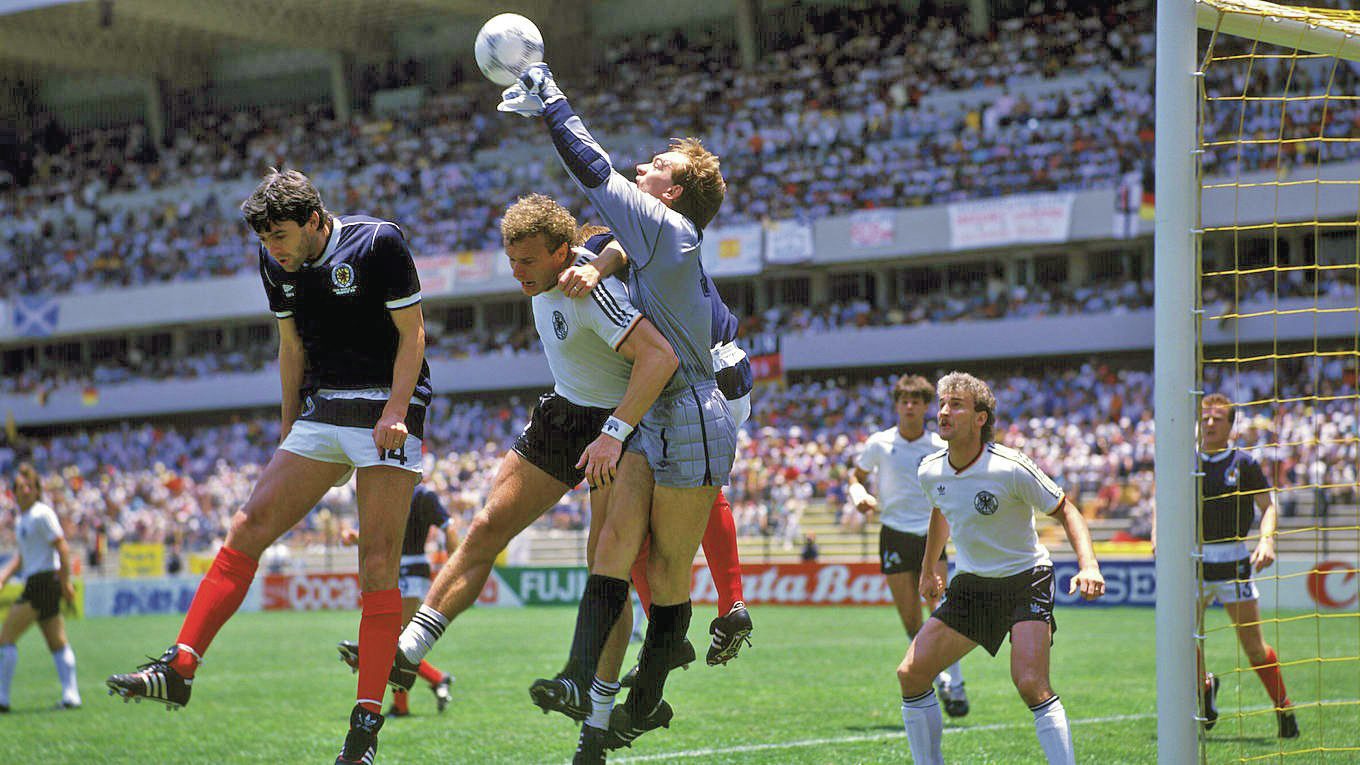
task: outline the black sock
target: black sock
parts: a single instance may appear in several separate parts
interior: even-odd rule
[[[604,645],[612,628],[627,603],[630,585],[627,580],[592,574],[587,580],[579,608],[569,660],[565,672],[574,681],[583,696],[588,692]]]
[[[679,604],[665,606],[653,604],[645,640],[640,656],[638,673],[632,690],[626,702],[630,715],[638,716],[649,714],[662,699],[666,679],[669,673],[673,657],[682,644],[690,624],[692,609],[690,600]]]

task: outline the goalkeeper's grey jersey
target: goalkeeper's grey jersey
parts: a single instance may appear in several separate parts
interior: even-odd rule
[[[662,395],[715,379],[711,354],[712,312],[708,294],[710,284],[702,272],[699,249],[701,233],[691,220],[673,211],[613,170],[607,155],[592,138],[579,117],[564,111],[570,108],[564,100],[548,106],[548,116],[554,130],[554,141],[568,173],[588,197],[627,254],[630,265],[628,278],[629,294],[633,302],[670,343],[679,360],[679,368]],[[580,153],[571,152],[571,160],[562,155],[563,143],[570,141]],[[558,130],[571,134],[558,136]]]

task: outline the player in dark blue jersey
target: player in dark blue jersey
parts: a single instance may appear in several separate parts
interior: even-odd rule
[[[266,466],[247,503],[235,514],[226,540],[195,594],[175,645],[136,672],[109,677],[109,689],[127,698],[149,698],[176,710],[188,702],[196,668],[215,635],[243,601],[264,550],[308,513],[329,489],[357,470],[360,582],[363,593],[359,640],[364,647],[358,675],[358,701],[350,716],[350,731],[337,763],[372,762],[382,721],[381,704],[401,625],[401,601],[397,585],[401,537],[411,495],[420,477],[421,436],[431,388],[424,356],[425,337],[418,276],[401,230],[393,223],[369,217],[331,215],[308,177],[296,171],[271,170],[241,207],[244,218],[258,236],[261,277],[279,328],[283,442]]]
[[[1258,591],[1252,575],[1274,563],[1277,514],[1270,483],[1253,455],[1231,446],[1234,404],[1226,395],[1216,393],[1205,396],[1201,403],[1200,428],[1203,505],[1200,517],[1203,552],[1203,574],[1199,602],[1199,617],[1202,624],[1204,608],[1218,600],[1234,625],[1243,650],[1267,690],[1276,710],[1278,735],[1283,738],[1296,738],[1300,733],[1285,686],[1276,650],[1265,641],[1262,633]],[[1201,674],[1206,729],[1213,728],[1218,716],[1216,697],[1220,679],[1205,671],[1202,648],[1197,656]],[[1259,538],[1254,548],[1249,551],[1247,543],[1258,510],[1261,516]]]
[[[434,490],[424,486],[417,486],[413,495],[403,540],[399,584],[402,607],[402,620],[405,625],[417,611],[430,589],[432,569],[424,548],[432,528],[443,532],[442,545],[445,552],[451,554],[458,545],[457,529]],[[442,671],[423,658],[416,667],[416,673],[428,683],[436,699],[437,710],[442,713],[451,701],[452,675]],[[409,692],[405,689],[394,686],[392,703],[386,715],[401,717],[409,715]],[[356,641],[340,641],[337,647],[341,658],[352,670],[357,671],[359,666],[359,650]],[[343,544],[357,544],[359,538],[358,529],[346,528],[340,533]]]

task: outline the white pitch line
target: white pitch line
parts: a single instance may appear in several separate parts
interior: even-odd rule
[[[646,762],[673,759],[709,757],[716,755],[754,752],[781,749],[868,742],[905,738],[905,731],[895,731],[875,734],[789,741],[718,748],[689,750],[651,755],[618,758],[610,761],[621,763]],[[994,723],[968,727],[944,728],[944,734],[955,734],[971,732],[982,732],[1011,729],[1032,729],[1033,723]],[[1142,713],[1073,720],[1069,724],[1087,724],[1149,719],[1156,718],[1155,713]]]
[[[717,755],[877,741],[905,738],[904,730],[874,734],[745,745],[730,747],[689,750],[619,758],[611,761],[619,763],[634,763],[693,758],[711,757]],[[966,727],[949,727],[944,729],[943,734],[955,734],[1013,729],[1033,729],[1032,723],[995,723]],[[1070,720],[1068,724],[1077,725],[1156,719],[1156,713],[1139,713]],[[1254,712],[1274,708],[1268,705],[1241,708],[1238,712]],[[1330,699],[1312,703],[1324,705],[1355,700],[1343,699]]]

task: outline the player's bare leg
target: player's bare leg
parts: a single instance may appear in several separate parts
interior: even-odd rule
[[[941,750],[943,717],[932,685],[939,673],[977,647],[976,643],[938,619],[929,618],[909,645],[906,654],[897,671],[902,698],[902,716],[914,763],[921,765],[943,765]]]
[[[1299,734],[1298,725],[1289,700],[1275,649],[1265,642],[1261,628],[1261,619],[1258,599],[1225,604],[1224,608],[1235,627],[1239,641],[1251,665],[1263,684],[1276,710],[1278,733],[1280,738],[1296,738]]]
[[[8,713],[10,708],[10,694],[12,681],[17,664],[17,641],[37,619],[37,611],[28,603],[17,603],[12,605],[0,631],[0,713]]]
[[[51,618],[38,622],[39,627],[55,665],[62,688],[62,697],[57,708],[74,709],[81,707],[82,702],[77,683],[75,655],[69,644],[65,629],[63,616],[59,613]]]
[[[673,658],[683,645],[692,615],[690,592],[692,566],[706,527],[719,487],[676,488],[654,486],[650,510],[650,546],[647,577],[651,590],[653,603],[635,682],[624,705],[615,711],[610,726],[611,746],[627,744],[647,730],[668,726],[672,710],[663,700],[665,682],[673,664]]]
[[[922,605],[924,601],[927,614],[933,613],[939,604],[939,598],[922,598],[919,589],[920,572],[910,570],[886,575],[886,579],[898,614],[909,639],[913,641],[923,625]],[[969,707],[960,662],[955,662],[938,676],[935,683],[939,699],[949,717],[960,717],[968,715]],[[948,564],[944,561],[937,561],[934,565],[935,572],[946,585],[948,580]]]
[[[160,658],[142,666],[137,672],[112,676],[106,681],[111,693],[119,693],[125,700],[148,698],[175,710],[188,702],[196,669],[218,631],[241,605],[252,582],[264,550],[301,519],[349,469],[348,465],[314,460],[281,449],[274,452],[244,506],[234,514],[226,541],[197,589],[176,641]]]
[[[1075,757],[1066,713],[1060,699],[1052,690],[1049,676],[1052,633],[1050,624],[1043,621],[1024,621],[1015,624],[1011,630],[1011,676],[1017,690],[1034,715],[1037,737],[1050,765],[1075,765]]]
[[[496,558],[512,539],[558,502],[570,488],[514,451],[509,451],[501,460],[487,504],[477,513],[462,540],[436,578],[423,604],[403,632],[399,644],[404,666],[412,667],[402,684],[409,688],[414,681],[414,670],[453,619],[474,605],[494,566]]]
[[[550,679],[540,678],[530,686],[530,695],[535,705],[545,711],[560,711],[582,721],[588,714],[588,691],[611,633],[626,605],[629,591],[628,571],[647,532],[652,490],[652,471],[642,454],[626,452],[622,455],[610,492],[605,516],[594,547],[594,558],[578,611],[568,663],[561,673]]]

